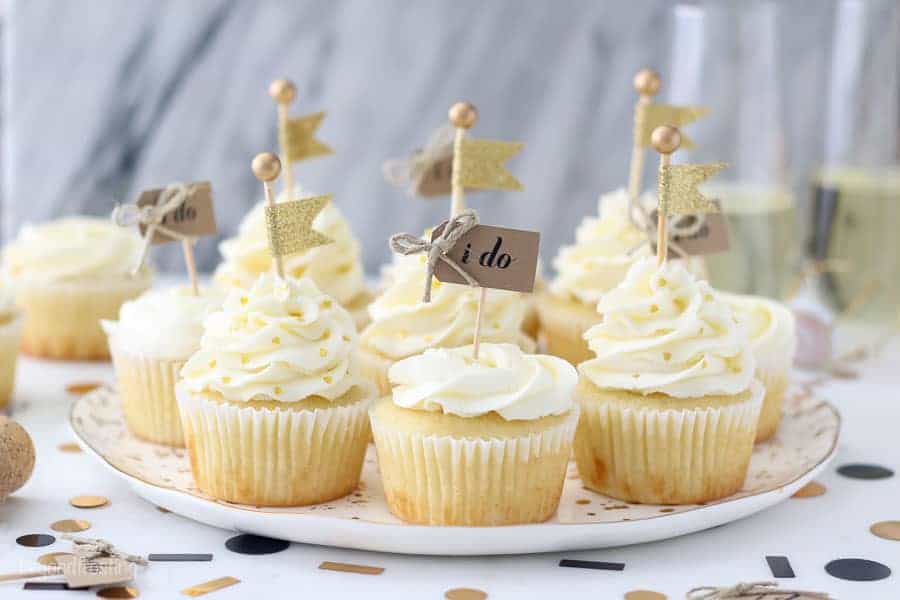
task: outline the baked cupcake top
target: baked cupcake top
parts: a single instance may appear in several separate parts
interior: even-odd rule
[[[7,282],[0,279],[0,324],[7,323],[19,314],[19,310],[16,305],[15,296],[12,286]]]
[[[720,297],[730,305],[737,316],[747,326],[750,343],[758,368],[784,370],[792,365],[797,343],[795,321],[794,316],[790,309],[783,304],[764,297],[719,292]]]
[[[123,228],[106,219],[86,217],[71,217],[36,225],[27,225],[22,228],[17,238],[3,250],[3,272],[9,279],[47,282],[51,283],[116,279],[128,277],[140,258],[143,243],[136,231]],[[149,267],[143,267],[144,274],[149,273]]]
[[[698,280],[678,261],[669,261],[657,268],[655,257],[647,257],[636,261],[621,284],[604,295],[597,306],[603,320],[583,335],[596,357],[578,365],[582,374],[599,388],[627,390],[644,394],[661,393],[678,398],[691,398],[721,394],[736,394],[747,390],[753,377],[755,364],[745,325],[736,316],[728,303],[718,297],[707,282]]]
[[[108,336],[115,337],[116,344],[134,354],[174,360],[186,359],[199,348],[205,319],[221,307],[223,298],[220,292],[214,288],[200,290],[202,295],[194,296],[190,287],[180,286],[146,292],[137,298],[126,302],[120,308],[118,321],[101,321],[102,325]]]
[[[553,356],[525,354],[517,345],[485,343],[480,345],[479,358],[474,360],[472,346],[430,349],[421,354],[397,362],[389,369],[389,378],[393,386],[393,402],[400,407],[449,414],[464,417],[475,417],[495,412],[507,420],[532,420],[547,416],[564,414],[573,407],[572,395],[578,379],[576,370],[566,361]]]
[[[216,392],[229,401],[271,400],[285,402],[301,401],[313,396],[335,400],[363,382],[356,374],[353,358],[356,342],[355,326],[349,313],[329,296],[321,292],[310,279],[280,279],[270,274],[262,274],[249,290],[234,289],[230,292],[221,311],[212,313],[206,320],[199,350],[187,361],[181,373],[187,389],[197,393]]]
[[[558,275],[551,285],[551,292],[557,296],[573,299],[586,304],[595,304],[605,292],[619,284],[630,266],[639,258],[649,255],[651,250],[646,245],[629,255],[628,253],[640,244],[646,235],[633,225],[628,215],[629,205],[628,195],[623,188],[601,196],[598,203],[598,217],[586,217],[577,228],[575,244],[562,247],[553,263]]]
[[[313,228],[335,241],[284,258],[285,274],[295,278],[308,277],[324,292],[345,306],[366,291],[363,270],[360,259],[360,246],[345,218],[333,202],[329,202],[313,221]],[[265,213],[265,202],[260,202],[248,213],[240,224],[237,236],[223,241],[219,248],[224,260],[215,271],[214,280],[223,287],[250,288],[260,274],[269,271],[272,265],[266,230]],[[298,193],[297,197],[301,198],[309,195]],[[279,202],[286,197],[282,193]]]
[[[361,334],[362,345],[395,360],[418,354],[431,347],[454,347],[472,344],[479,295],[478,290],[465,285],[445,284],[434,279],[430,303],[421,302],[426,270],[426,257],[422,254],[398,257],[390,271],[390,283],[383,293],[370,304],[368,310],[373,322]],[[527,307],[522,295],[516,292],[491,289],[486,296],[481,334],[484,341],[519,343],[532,348],[534,343],[520,332]]]

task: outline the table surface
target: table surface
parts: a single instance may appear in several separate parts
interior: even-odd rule
[[[622,598],[628,590],[651,589],[680,600],[694,586],[772,580],[765,555],[787,555],[798,577],[779,581],[786,587],[828,592],[837,599],[900,598],[900,543],[874,537],[868,526],[882,520],[900,520],[900,476],[874,481],[848,479],[834,472],[838,465],[853,462],[875,462],[900,472],[900,444],[897,440],[900,406],[896,394],[900,361],[900,340],[895,340],[879,356],[857,366],[860,378],[827,381],[817,393],[837,406],[844,419],[837,459],[818,480],[828,488],[824,496],[791,500],[751,517],[718,528],[666,541],[604,550],[529,555],[461,558],[407,556],[298,544],[281,553],[265,556],[235,555],[223,543],[234,534],[162,512],[133,493],[127,484],[86,454],[60,452],[58,444],[74,441],[65,420],[73,397],[64,389],[71,382],[113,381],[112,368],[107,364],[47,362],[24,358],[20,362],[12,416],[28,429],[37,446],[37,463],[31,482],[0,506],[0,573],[34,570],[36,558],[46,552],[69,551],[69,543],[61,540],[45,548],[21,548],[14,540],[25,533],[51,533],[50,524],[62,518],[89,519],[93,527],[82,535],[105,538],[130,553],[214,553],[212,563],[154,563],[140,570],[134,583],[143,598],[175,598],[186,587],[224,576],[236,576],[242,583],[213,593],[216,599],[245,598],[252,593],[262,598],[341,597],[441,599],[448,588],[467,587],[482,589],[493,599],[521,599],[563,595],[567,598]],[[838,580],[824,572],[826,562],[845,557],[868,558],[891,566],[895,575],[882,581],[861,583]],[[92,596],[82,592],[22,591],[22,583],[0,584],[0,597],[23,597],[34,600]],[[385,567],[383,574],[376,576],[318,570],[319,563],[327,560]],[[625,562],[621,572],[559,568],[560,558]],[[67,499],[80,494],[100,494],[112,500],[106,508],[90,510],[71,508]]]

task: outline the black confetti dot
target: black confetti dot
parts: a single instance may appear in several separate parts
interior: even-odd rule
[[[277,553],[286,549],[290,546],[290,542],[282,540],[249,534],[241,534],[228,539],[225,544],[227,549],[236,553],[251,555],[260,555]]]
[[[558,562],[560,567],[582,568],[587,569],[622,571],[625,567],[625,563],[582,560],[570,559],[563,559]]]
[[[891,571],[889,567],[880,563],[870,560],[855,558],[846,558],[831,561],[825,567],[826,572],[837,578],[853,581],[874,581],[884,579],[891,575]]]
[[[874,464],[855,463],[840,466],[837,470],[838,473],[849,478],[871,480],[882,479],[891,477],[895,474],[891,469]]]
[[[15,541],[20,545],[28,547],[41,547],[48,546],[56,542],[56,538],[54,536],[46,534],[29,534],[20,536]]]

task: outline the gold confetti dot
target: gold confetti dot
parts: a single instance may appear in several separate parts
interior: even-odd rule
[[[331,300],[327,299],[323,301],[321,305],[323,309],[327,309],[331,308],[333,304]]]
[[[444,595],[446,600],[483,600],[487,598],[488,594],[482,590],[471,588],[454,588],[446,591]]]
[[[81,448],[77,443],[73,442],[66,442],[58,445],[58,450],[62,452],[71,453],[77,453],[82,452]]]
[[[646,590],[634,590],[627,592],[624,596],[624,600],[667,600],[667,595],[658,592]]]
[[[54,552],[45,554],[38,557],[37,562],[42,565],[47,566],[58,566],[56,558],[62,556],[72,556],[72,553],[62,552]]]
[[[659,306],[655,304],[652,304],[650,307],[650,313],[655,313],[659,311]]]
[[[828,490],[825,486],[815,481],[811,481],[792,495],[793,498],[809,498],[823,495]]]
[[[241,363],[243,364],[247,364],[249,361],[249,357],[245,355],[242,355],[241,358]]]
[[[319,565],[318,569],[370,575],[379,575],[384,572],[384,567],[379,567],[353,564],[328,561],[324,561]]]
[[[576,502],[576,504],[581,505],[586,505],[591,503],[591,500],[587,499],[578,499]]]
[[[230,576],[226,576],[189,587],[181,591],[181,593],[188,596],[195,597],[199,596],[240,583],[239,579]]]
[[[320,348],[319,353],[320,357],[326,357],[327,355],[328,354],[326,349],[324,348]]]
[[[71,533],[85,531],[91,527],[91,523],[85,520],[69,519],[57,521],[50,525],[51,529],[58,532]]]
[[[245,305],[248,304],[249,300],[248,297],[244,296],[243,295],[240,299],[240,301],[241,305]]]
[[[271,340],[273,344],[277,345],[281,343],[281,340],[279,336],[275,336]]]
[[[101,387],[105,384],[98,382],[74,382],[76,383],[71,383],[66,386],[66,390],[69,394],[78,395],[84,395]]]
[[[277,395],[281,395],[283,392],[283,388],[280,386],[276,386],[274,389],[274,393]]]
[[[342,340],[346,342],[352,341],[350,337],[346,335],[342,335]]]
[[[140,595],[139,591],[135,588],[122,586],[115,586],[101,589],[96,593],[97,597],[111,599],[129,599],[138,598]]]
[[[233,379],[229,376],[223,376],[222,378],[222,382],[226,384],[230,383],[232,380]]]
[[[216,368],[217,364],[217,361],[215,360],[210,360],[208,364],[209,368],[213,369]]]
[[[893,541],[900,541],[900,521],[882,521],[874,524],[870,527],[870,532],[880,538]]]
[[[103,507],[109,504],[109,499],[103,496],[95,495],[80,495],[71,498],[69,502],[73,507],[86,509]]]
[[[330,384],[333,382],[333,378],[330,376],[324,376],[323,379],[326,384]]]
[[[671,360],[672,356],[673,355],[669,352],[663,352],[663,356],[664,360],[668,361]]]
[[[322,338],[323,340],[327,340],[330,339],[331,333],[331,331],[329,330],[325,330],[323,333]]]

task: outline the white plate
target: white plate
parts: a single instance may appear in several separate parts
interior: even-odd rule
[[[212,499],[195,488],[186,451],[140,441],[127,432],[115,392],[103,388],[78,399],[71,408],[70,425],[82,447],[126,480],[141,497],[173,512],[216,527],[299,542],[386,552],[440,555],[484,555],[566,551],[627,545],[669,538],[721,525],[753,514],[785,500],[824,469],[835,454],[841,418],[831,405],[806,395],[796,395],[786,400],[786,413],[777,437],[755,448],[745,487],[737,494],[716,503],[670,507],[626,504],[583,488],[572,462],[557,515],[545,523],[499,527],[434,527],[406,524],[391,515],[384,500],[373,448],[369,448],[359,490],[344,498],[316,506],[281,509],[236,505]]]

